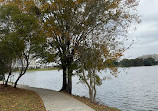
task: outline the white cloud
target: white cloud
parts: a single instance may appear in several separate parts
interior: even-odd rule
[[[138,7],[138,14],[141,15],[142,22],[138,27],[138,29],[133,33],[135,34],[131,35],[137,38],[137,40],[131,48],[125,52],[125,58],[136,58],[136,57],[148,54],[158,54],[158,0],[140,0],[140,5]]]

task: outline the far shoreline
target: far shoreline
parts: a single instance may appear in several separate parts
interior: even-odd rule
[[[41,69],[28,69],[27,72],[36,71],[44,71],[55,70],[59,70],[59,68],[45,68]],[[18,72],[18,71],[17,70],[17,72]]]

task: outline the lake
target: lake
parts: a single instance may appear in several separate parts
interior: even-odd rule
[[[96,100],[101,103],[108,106],[115,107],[122,110],[123,111],[158,111],[158,66],[147,66],[145,67],[137,67],[123,68],[119,68],[120,73],[118,74],[118,78],[113,77],[110,79],[103,81],[103,82],[102,86],[98,87],[97,88],[97,93]],[[33,87],[43,88],[50,89],[58,91],[61,89],[62,85],[62,71],[50,70],[48,71],[38,71],[28,72],[20,79],[19,84],[27,85]],[[84,96],[88,97],[88,90],[86,86],[80,83],[78,83],[78,79],[77,77],[73,77],[73,88],[72,93],[76,95]],[[110,73],[108,72],[102,72],[102,74],[107,75]],[[15,79],[17,75],[15,74],[14,80]]]

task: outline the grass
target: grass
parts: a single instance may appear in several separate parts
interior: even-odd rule
[[[10,86],[6,87],[5,87],[2,85],[0,85],[0,111],[46,111],[46,110],[42,101],[38,94],[32,91],[27,90],[23,89],[16,88],[16,89]]]
[[[68,94],[69,93],[61,92],[64,93],[74,98],[87,105],[96,111],[122,111],[116,108],[109,107],[104,105],[102,105],[98,103],[92,103],[88,98],[84,97],[77,96]]]
[[[46,68],[44,69],[29,69],[26,71],[41,71],[54,70],[58,70],[58,68]]]

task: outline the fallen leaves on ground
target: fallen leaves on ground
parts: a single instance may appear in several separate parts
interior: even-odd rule
[[[10,86],[6,87],[3,86],[5,85],[0,85],[0,111],[46,111],[43,103],[41,99],[38,94],[32,91],[27,90],[23,89],[16,88],[16,89]]]

